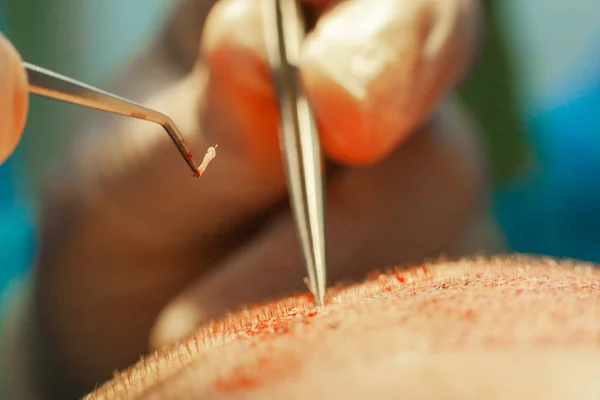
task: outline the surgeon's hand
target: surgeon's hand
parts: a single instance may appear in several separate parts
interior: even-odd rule
[[[0,33],[0,164],[4,162],[12,153],[18,144],[20,140],[25,124],[28,106],[28,100],[27,79],[25,70],[21,65],[21,60],[20,56],[11,43]]]
[[[193,178],[162,128],[149,123],[119,118],[97,121],[87,120],[78,142],[53,178],[42,202],[41,247],[35,293],[45,375],[57,393],[66,390],[88,391],[113,370],[133,363],[142,353],[182,339],[197,325],[241,304],[306,289],[302,280],[305,275],[292,216],[286,205],[286,187],[277,137],[275,100],[268,74],[261,26],[260,1],[222,0],[214,4],[198,38],[207,2],[185,2],[167,35],[123,75],[112,89],[167,113],[176,121],[200,157],[208,147],[218,144],[217,156],[199,181]],[[316,25],[306,43],[300,67],[303,81],[318,119],[325,156],[336,165],[328,167],[327,194],[328,277],[332,281],[363,276],[369,269],[419,260],[445,253],[456,254],[478,250],[486,246],[467,239],[469,235],[482,241],[488,230],[473,232],[484,211],[484,167],[474,130],[458,107],[445,97],[470,67],[478,36],[478,0],[350,0],[346,1],[311,1]]]

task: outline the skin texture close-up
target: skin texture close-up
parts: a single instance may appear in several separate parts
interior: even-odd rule
[[[363,283],[329,289],[326,307],[316,310],[309,295],[298,295],[264,305],[250,306],[200,327],[196,334],[172,347],[145,357],[133,368],[115,375],[113,380],[99,388],[85,400],[132,398],[137,399],[343,399],[458,399],[483,398],[506,399],[580,399],[597,398],[600,393],[600,309],[599,297],[600,272],[592,265],[575,262],[522,256],[509,256],[437,262],[383,273],[374,273]]]

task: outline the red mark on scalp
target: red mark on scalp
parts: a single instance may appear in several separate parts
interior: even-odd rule
[[[263,318],[247,321],[234,335],[238,340],[242,340],[259,337],[264,338],[276,335],[289,333],[293,324],[300,322],[306,323],[308,318],[313,317],[317,315],[317,311],[313,309],[301,308],[299,307],[293,308],[282,314],[278,306],[274,304],[270,308],[270,318]]]
[[[259,380],[255,377],[247,376],[244,372],[240,372],[236,373],[235,370],[231,377],[224,379],[220,379],[215,382],[215,388],[217,391],[229,393],[237,391],[246,389],[246,390],[255,388],[260,385]]]
[[[224,393],[235,393],[235,392],[255,389],[260,387],[268,381],[281,380],[298,373],[300,369],[300,363],[296,358],[280,355],[279,356],[267,358],[264,357],[253,363],[235,368],[227,377],[219,379],[214,383],[214,389],[219,392]]]
[[[313,317],[317,316],[318,312],[314,307],[311,296],[299,295],[282,302],[276,302],[265,306],[251,307],[229,318],[225,324],[218,322],[206,328],[212,333],[237,341],[247,343],[250,351],[260,344],[277,336],[290,334],[294,328],[308,324]],[[255,389],[266,383],[287,378],[298,373],[301,366],[299,360],[293,354],[282,354],[278,352],[271,352],[268,357],[262,357],[257,361],[242,365],[230,371],[224,376],[214,382],[213,388],[217,391],[223,393],[230,393]]]
[[[222,321],[215,322],[204,329],[226,340],[224,342],[235,341],[248,344],[248,351],[254,351],[258,348],[269,347],[271,340],[280,335],[297,334],[295,330],[310,324],[322,311],[314,307],[313,296],[309,293],[303,293],[271,304],[250,306]],[[258,361],[243,365],[231,370],[214,383],[213,388],[218,392],[227,393],[252,390],[274,380],[289,378],[300,370],[301,364],[296,355],[286,354],[271,349],[268,358],[264,357]],[[369,287],[370,297],[399,290],[407,290],[407,281],[416,279],[427,281],[432,279],[426,267],[411,271],[397,270],[395,274],[374,273],[364,286]],[[344,285],[328,289],[327,304],[337,304],[339,296],[348,290]],[[405,292],[409,295],[416,295],[416,289]]]

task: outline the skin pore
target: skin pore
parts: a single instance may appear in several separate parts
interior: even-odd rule
[[[329,289],[327,307],[315,310],[310,297],[304,294],[263,305],[251,306],[205,325],[193,336],[173,347],[146,357],[129,370],[115,374],[115,378],[97,389],[86,400],[115,399],[302,399],[425,398],[429,399],[502,398],[586,399],[596,398],[600,392],[600,304],[599,300],[600,272],[592,265],[575,262],[522,256],[512,256],[432,263],[383,273],[375,273],[363,283]]]

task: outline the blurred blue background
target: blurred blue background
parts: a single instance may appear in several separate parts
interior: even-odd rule
[[[499,187],[496,192],[494,211],[512,250],[600,262],[600,8],[596,0],[545,0],[534,2],[515,0],[496,2],[500,9],[501,23],[515,71],[516,102],[533,154],[533,165],[508,185]]]
[[[505,0],[488,2],[490,23],[494,25],[488,62],[472,80],[470,98],[477,115],[477,95],[490,100],[503,89],[512,88],[503,101],[488,102],[490,112],[480,111],[489,135],[490,150],[499,169],[518,165],[519,174],[497,181],[493,201],[493,211],[511,249],[517,251],[577,258],[600,262],[600,105],[600,8],[595,0],[544,0],[538,1]],[[167,10],[174,3],[161,0],[6,0],[1,3],[0,15],[1,29],[13,42],[26,60],[94,84],[100,84],[141,49],[159,31]],[[35,249],[36,200],[41,174],[54,159],[63,143],[68,140],[76,108],[34,97],[23,142],[12,158],[0,168],[0,292],[10,277],[26,270],[32,262]],[[526,165],[517,159],[525,147],[516,136],[528,139],[530,156]],[[505,58],[502,64],[495,60],[501,53],[498,43],[504,43]],[[507,124],[512,109],[518,122]],[[495,152],[503,146],[504,152]]]

